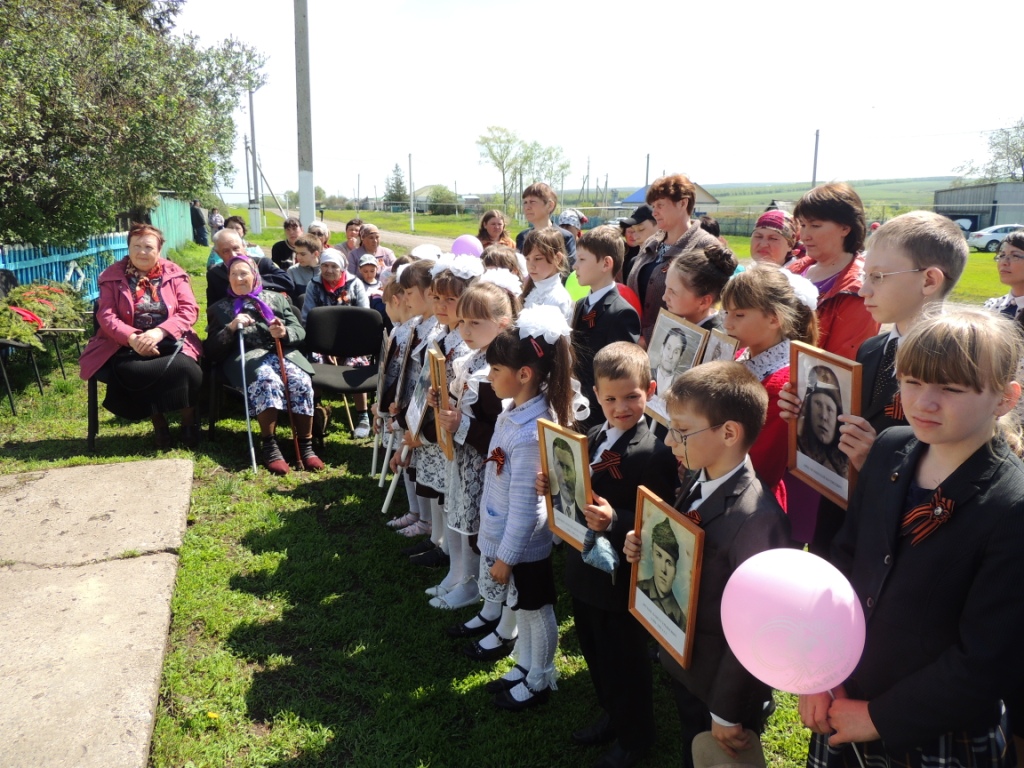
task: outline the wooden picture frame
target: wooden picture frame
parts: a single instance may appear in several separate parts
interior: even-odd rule
[[[683,668],[688,668],[692,657],[704,538],[704,531],[695,523],[669,505],[645,486],[639,486],[634,531],[641,539],[641,558],[631,569],[629,611]],[[666,563],[674,559],[671,575],[666,567],[658,567],[657,563]],[[658,546],[659,541],[666,543],[665,547]],[[685,567],[679,567],[685,558]]]
[[[383,396],[385,385],[386,371],[391,344],[391,338],[385,333],[381,346],[380,352],[378,358],[378,383],[374,402],[378,404],[378,409]],[[383,420],[387,414],[381,413],[378,411],[378,419]]]
[[[725,361],[730,362],[735,361],[736,355],[740,342],[720,329],[711,329],[705,345],[700,364],[717,361]]]
[[[677,376],[695,366],[700,359],[710,334],[707,330],[665,310],[661,309],[653,330],[648,350],[651,363],[651,379],[658,382],[657,392],[648,401],[645,412],[662,425],[668,426],[669,420],[664,397],[667,390]],[[666,362],[671,369],[665,367]]]
[[[431,379],[431,385],[437,393],[437,401],[438,405],[435,409],[435,423],[437,427],[437,443],[441,448],[448,461],[454,460],[454,442],[452,434],[442,428],[438,416],[438,410],[450,410],[450,401],[446,367],[444,356],[436,348],[432,348],[428,350]]]
[[[840,415],[861,415],[862,364],[794,340],[791,344],[790,383],[802,402],[799,417],[790,421],[788,467],[792,474],[843,508],[847,508],[856,480],[856,470],[838,447],[840,422],[836,419]]]
[[[426,415],[429,409],[427,405],[428,394],[431,383],[431,370],[429,353],[425,358],[406,409],[406,422],[408,431],[415,437],[419,437],[422,430]]]
[[[551,531],[582,553],[587,526],[581,511],[592,499],[589,452],[586,436],[572,431],[546,419],[538,419],[538,433],[541,457],[541,470],[549,480],[549,490],[545,497],[548,514],[548,524]]]

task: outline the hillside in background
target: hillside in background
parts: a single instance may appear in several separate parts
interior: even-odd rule
[[[921,207],[932,207],[934,191],[949,188],[957,177],[952,176],[900,179],[870,179],[849,181],[867,206],[886,206],[890,208]],[[795,202],[811,185],[807,182],[779,183],[748,183],[716,184],[699,182],[709,192],[719,199],[723,207],[767,206],[772,199]],[[564,204],[570,205],[582,197],[578,189],[565,189],[560,196]],[[619,193],[618,198],[626,198],[642,185],[619,185],[613,190]],[[599,196],[591,187],[589,199],[593,200]]]

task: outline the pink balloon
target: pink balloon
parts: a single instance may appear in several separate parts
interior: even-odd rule
[[[859,661],[865,641],[865,619],[860,602],[848,580],[832,565],[820,557],[796,549],[774,549],[757,554],[740,565],[730,578],[723,595],[721,610],[723,629],[730,648],[743,666],[758,679],[776,689],[797,694],[810,694],[830,690],[847,679]]]
[[[456,255],[469,255],[478,257],[483,253],[483,248],[482,244],[478,238],[467,234],[458,237],[453,243],[451,252]]]

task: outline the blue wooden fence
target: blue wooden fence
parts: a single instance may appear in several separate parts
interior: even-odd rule
[[[75,247],[12,245],[0,245],[0,268],[13,271],[20,285],[49,280],[69,283],[80,291],[83,299],[89,303],[99,298],[98,275],[110,264],[127,256],[127,232],[91,236],[86,243]],[[192,237],[189,207],[187,202],[161,197],[157,207],[151,211],[151,222],[165,234],[164,256],[168,248],[179,248]]]

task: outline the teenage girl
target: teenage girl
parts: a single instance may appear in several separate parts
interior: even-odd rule
[[[847,744],[856,743],[864,765],[921,766],[1006,766],[1008,762],[1000,699],[1020,701],[1024,602],[1024,466],[1018,458],[1019,434],[1003,422],[1020,397],[1020,385],[1013,380],[1021,358],[1021,341],[1008,318],[978,309],[961,309],[919,322],[900,342],[895,363],[902,407],[910,427],[893,427],[879,435],[866,458],[843,526],[832,545],[833,562],[850,580],[861,601],[867,621],[866,642],[858,665],[847,682],[831,691],[800,697],[800,716],[813,733],[808,766],[856,766],[859,761]]]
[[[1003,240],[995,257],[1000,281],[1010,289],[1004,296],[987,300],[984,305],[986,309],[997,311],[1017,321],[1018,329],[1024,333],[1024,260],[1024,230],[1008,234]],[[1024,421],[1024,397],[1018,403],[1016,411],[1018,419]],[[1024,381],[1024,367],[1016,375],[1017,382]]]
[[[460,296],[457,309],[463,340],[472,352],[460,361],[455,377],[450,379],[450,408],[438,412],[438,423],[453,436],[455,457],[448,465],[445,506],[451,567],[442,582],[426,591],[432,596],[431,605],[440,608],[456,608],[477,602],[480,595],[476,580],[481,559],[475,545],[480,523],[480,502],[483,489],[484,463],[502,404],[487,378],[489,370],[486,360],[486,349],[493,339],[514,321],[519,309],[518,282],[506,269],[487,271]],[[500,603],[485,603],[484,610],[468,622],[447,628],[451,637],[475,637],[488,634],[497,627],[501,609]],[[516,291],[498,286],[503,283]]]
[[[808,280],[784,271],[773,265],[758,264],[733,277],[722,291],[723,327],[727,333],[737,339],[745,349],[737,360],[747,367],[765,386],[769,399],[765,424],[749,453],[753,466],[765,485],[771,489],[782,507],[786,509],[786,489],[783,480],[788,458],[788,423],[780,417],[779,392],[790,376],[790,340],[796,340],[814,345],[817,340],[817,322],[815,312],[817,291]]]
[[[400,271],[398,281],[404,291],[407,314],[411,317],[412,331],[409,343],[410,347],[402,373],[400,401],[393,408],[400,428],[406,429],[405,413],[426,359],[426,350],[432,342],[441,338],[445,331],[435,318],[431,290],[433,260],[421,260],[409,264]],[[406,430],[403,445],[411,452],[411,457],[407,456],[408,470],[405,476],[410,512],[417,515],[417,519],[407,526],[398,528],[399,533],[409,538],[425,534],[432,534],[431,517],[431,501],[437,502],[441,494],[433,485],[443,487],[444,465],[445,460],[441,449],[433,443],[422,443]],[[391,458],[392,470],[396,469],[401,460],[401,448]],[[436,533],[443,537],[443,530]]]
[[[571,323],[575,304],[562,282],[569,271],[569,263],[562,231],[555,226],[541,230],[531,230],[527,233],[523,247],[527,265],[528,278],[524,286],[523,297],[524,309],[540,305],[551,305],[557,307],[566,318],[567,322]]]
[[[512,401],[498,417],[486,463],[479,535],[481,556],[479,588],[487,603],[485,616],[494,616],[496,607],[504,604],[497,628],[464,650],[473,659],[492,660],[506,655],[515,641],[515,627],[518,623],[517,663],[503,678],[493,681],[486,689],[495,693],[494,703],[501,708],[518,711],[546,701],[555,685],[554,655],[557,643],[557,625],[553,607],[556,597],[551,557],[552,537],[547,525],[545,505],[533,486],[540,464],[537,418],[551,418],[562,424],[571,424],[573,406],[571,328],[559,310],[547,305],[522,310],[515,327],[503,331],[487,347],[488,376],[497,397]]]
[[[664,301],[668,311],[708,330],[721,329],[721,318],[716,309],[722,290],[735,271],[738,263],[732,251],[717,244],[707,246],[702,250],[688,251],[681,254],[671,262],[666,277]]]

